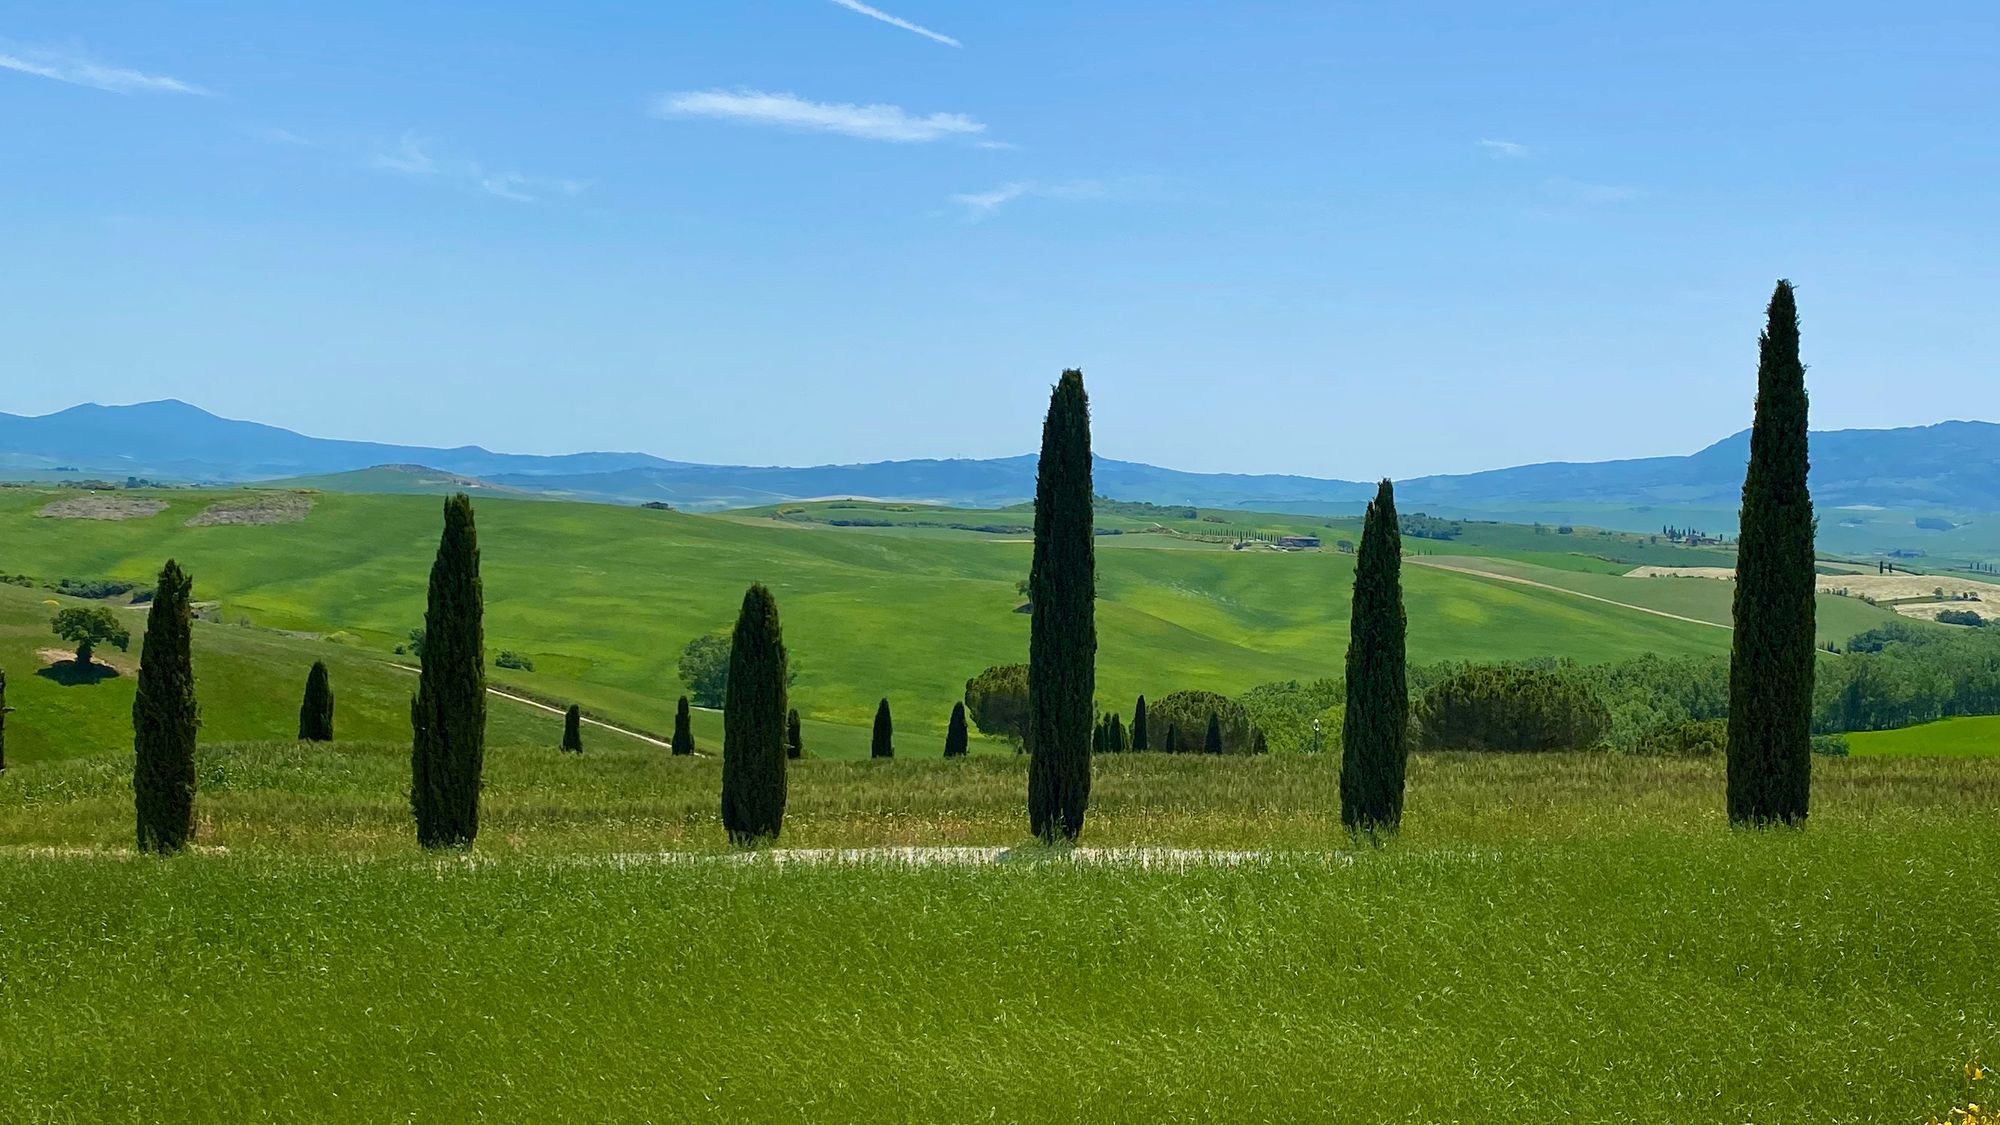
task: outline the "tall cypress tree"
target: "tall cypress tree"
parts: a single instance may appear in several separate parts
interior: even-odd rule
[[[135,757],[134,784],[138,849],[166,854],[181,850],[194,836],[195,755],[198,714],[191,658],[191,578],[171,559],[160,574],[148,618],[133,709]]]
[[[958,702],[954,706],[950,717],[943,755],[948,758],[965,756],[968,752],[969,736],[965,711],[963,702]]]
[[[1406,617],[1400,589],[1400,527],[1390,480],[1381,480],[1376,498],[1367,508],[1355,572],[1349,643],[1345,662],[1346,695],[1341,786],[1343,824],[1353,830],[1393,830],[1399,826],[1403,806],[1407,752]]]
[[[696,748],[691,729],[691,719],[689,698],[683,694],[678,701],[671,744],[671,754],[675,756],[685,756],[694,754]]]
[[[571,704],[565,713],[561,748],[563,752],[581,753],[583,749],[580,730],[581,718],[579,705]]]
[[[887,698],[880,699],[874,721],[871,742],[871,758],[893,758],[893,728],[889,703]]]
[[[1204,747],[1204,753],[1219,755],[1223,753],[1223,745],[1218,715],[1211,711],[1209,718]]]
[[[1139,752],[1148,751],[1148,728],[1145,696],[1141,695],[1137,697],[1132,721],[1130,743],[1132,751]]]
[[[786,757],[791,760],[802,759],[803,749],[800,715],[796,709],[789,709],[787,717],[787,730]]]
[[[1799,349],[1798,317],[1792,285],[1780,280],[1769,303],[1766,328],[1759,341],[1758,387],[1740,519],[1727,737],[1727,804],[1731,822],[1750,825],[1799,824],[1809,815],[1810,727],[1815,666],[1814,514],[1808,486],[1808,400]]]
[[[420,844],[427,848],[471,847],[477,834],[486,716],[483,640],[483,591],[473,507],[468,496],[459,492],[444,502],[444,527],[430,577],[419,687],[413,701],[412,805]]]
[[[1083,827],[1091,782],[1090,741],[1095,710],[1094,519],[1088,400],[1080,370],[1066,370],[1052,391],[1038,465],[1030,591],[1032,605],[1028,688],[1032,751],[1029,769],[1028,802],[1032,832],[1046,842],[1076,839]]]
[[[768,588],[754,583],[746,592],[733,636],[724,706],[724,737],[721,805],[723,823],[733,844],[750,846],[777,838],[787,798],[786,730],[787,720],[787,660],[776,603]]]
[[[330,683],[330,675],[324,661],[315,661],[309,672],[300,709],[298,735],[299,741],[331,741],[333,737],[334,698]]]

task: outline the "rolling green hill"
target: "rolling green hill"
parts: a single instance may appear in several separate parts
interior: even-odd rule
[[[478,500],[490,653],[511,648],[534,659],[535,672],[492,671],[494,682],[550,699],[579,701],[591,712],[644,730],[667,730],[680,687],[675,663],[689,638],[730,624],[746,583],[762,580],[776,591],[800,677],[794,692],[815,750],[834,756],[861,752],[877,698],[892,698],[904,753],[931,754],[966,679],[985,666],[1024,658],[1028,622],[1014,589],[1030,562],[1027,536],[903,528],[840,528],[765,518],[695,516],[622,507],[484,498]],[[308,651],[383,660],[422,618],[426,574],[438,531],[438,501],[418,496],[320,494],[303,522],[189,527],[188,519],[237,493],[195,490],[120,493],[164,502],[159,514],[121,521],[38,517],[55,492],[0,489],[0,572],[148,581],[164,557],[176,557],[195,574],[198,597],[218,601],[222,620],[313,634],[343,633],[352,647],[302,641],[268,706],[273,717],[289,713]],[[1308,679],[1337,672],[1344,649],[1353,560],[1340,552],[1245,551],[1158,535],[1120,535],[1100,539],[1100,691],[1104,707],[1128,708],[1134,696],[1194,687],[1234,693],[1273,679]],[[1727,631],[1492,578],[1412,565],[1405,576],[1413,660],[1563,657],[1595,662],[1639,653],[1722,652]],[[1451,550],[1516,548],[1566,538],[1477,526]],[[1548,554],[1550,585],[1598,577],[1560,569],[1592,558],[1573,550]],[[389,693],[378,738],[400,737],[401,710]],[[1653,584],[1603,577],[1643,603]],[[257,730],[229,730],[230,738],[280,736],[270,716]],[[1483,544],[1475,532],[1520,542]]]

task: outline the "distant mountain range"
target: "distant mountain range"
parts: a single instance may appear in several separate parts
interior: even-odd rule
[[[84,405],[37,418],[0,414],[0,478],[29,479],[108,477],[216,484],[290,480],[349,491],[427,491],[486,486],[496,491],[620,503],[662,502],[690,510],[759,506],[793,500],[853,496],[994,508],[1031,497],[1036,464],[1032,456],[976,460],[918,460],[807,467],[722,466],[677,462],[639,453],[591,452],[554,456],[501,454],[475,446],[442,449],[314,438],[272,426],[221,418],[183,402],[169,400],[125,406]],[[1608,509],[1730,512],[1736,507],[1748,451],[1747,430],[1687,456],[1586,463],[1543,463],[1469,474],[1421,477],[1397,483],[1399,507],[1453,515],[1590,512]],[[1818,432],[1812,436],[1813,492],[1821,511],[1845,507],[2000,513],[2000,424],[1954,420],[1926,427]],[[1371,483],[1281,475],[1201,474],[1099,458],[1095,480],[1098,492],[1117,499],[1223,508],[1332,514],[1355,511],[1374,493]]]

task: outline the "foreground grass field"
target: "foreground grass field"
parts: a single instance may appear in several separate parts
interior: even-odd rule
[[[1407,832],[1382,848],[1348,846],[1331,821],[1337,782],[1330,758],[1103,758],[1087,842],[1251,848],[1270,853],[1239,865],[1160,870],[1080,865],[1024,847],[1015,862],[972,868],[740,863],[720,853],[714,762],[511,750],[495,754],[486,826],[473,857],[417,856],[399,798],[398,747],[205,747],[203,840],[227,848],[160,861],[123,854],[131,801],[114,762],[69,759],[0,774],[0,980],[0,1118],[10,1121],[425,1120],[1287,1121],[1920,1122],[1960,1098],[1963,1060],[2000,1054],[2000,901],[1989,890],[2000,856],[2000,761],[1879,759],[1819,762],[1814,818],[1805,832],[1730,832],[1722,826],[1720,764],[1597,756],[1423,756],[1414,763]],[[1019,842],[1022,763],[996,756],[965,761],[810,762],[795,773],[788,844]]]

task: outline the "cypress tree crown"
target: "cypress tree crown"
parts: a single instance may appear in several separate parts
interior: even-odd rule
[[[675,756],[687,756],[695,753],[695,744],[691,729],[691,720],[689,699],[685,694],[678,699],[673,735],[671,741],[671,754]]]
[[[1400,528],[1391,482],[1384,479],[1367,510],[1355,570],[1349,644],[1346,656],[1346,699],[1341,780],[1342,823],[1353,831],[1393,830],[1400,824],[1407,762],[1408,703],[1406,661],[1406,618],[1400,590]]]
[[[871,758],[893,758],[893,727],[889,703],[888,699],[884,698],[880,700],[874,720],[871,742]]]
[[[471,846],[477,834],[486,719],[486,700],[483,648],[483,590],[473,508],[469,497],[460,492],[444,502],[444,526],[430,578],[418,693],[413,699],[412,805],[419,843],[426,848],[462,848]]]
[[[787,797],[786,755],[787,695],[786,655],[775,599],[762,584],[753,584],[746,593],[732,639],[727,693],[725,697],[722,787],[722,819],[732,843],[750,847],[778,837]]]
[[[298,737],[300,741],[331,741],[333,737],[334,696],[330,684],[330,674],[323,661],[315,661],[309,671],[300,711]]]
[[[964,702],[954,703],[949,722],[943,755],[948,758],[965,756],[968,751],[969,737]]]
[[[1810,730],[1815,664],[1814,513],[1808,485],[1808,404],[1795,298],[1790,282],[1776,284],[1759,344],[1758,385],[1740,519],[1727,734],[1727,804],[1731,822],[1743,825],[1800,824],[1808,816],[1811,765]]]
[[[1052,391],[1038,464],[1030,593],[1029,725],[1031,730],[1028,796],[1031,829],[1042,841],[1075,840],[1083,828],[1091,781],[1090,749],[1095,712],[1094,519],[1088,400],[1080,370],[1066,370]]]
[[[198,724],[198,712],[191,658],[191,578],[171,559],[160,574],[148,618],[133,709],[135,759],[133,779],[138,849],[165,854],[179,851],[194,839],[193,805],[196,787],[194,759]]]

